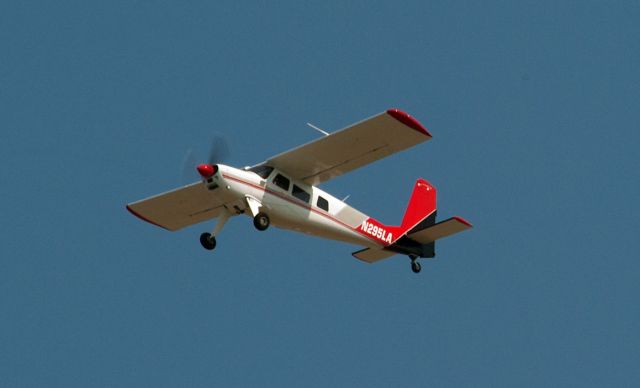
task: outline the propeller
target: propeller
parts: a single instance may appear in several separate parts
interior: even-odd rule
[[[228,144],[225,138],[215,134],[211,139],[208,152],[198,152],[199,150],[190,147],[186,152],[182,160],[181,177],[181,183],[184,185],[189,184],[202,178],[201,177],[197,169],[201,164],[213,165],[224,162],[229,157],[229,149]]]
[[[229,150],[227,140],[223,137],[215,134],[211,141],[207,162],[211,165],[224,162],[228,158],[229,154]]]

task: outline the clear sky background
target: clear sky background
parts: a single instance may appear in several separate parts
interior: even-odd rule
[[[640,2],[589,1],[463,2],[265,2],[1,2],[0,7],[0,150],[1,159],[0,286],[0,386],[81,386],[269,386],[632,386],[640,380],[638,220],[640,120]],[[437,243],[437,258],[423,261],[423,273],[414,275],[405,256],[367,266],[349,256],[357,247],[274,229],[257,233],[248,217],[233,218],[225,228],[213,253],[201,249],[198,234],[213,229],[212,221],[173,234],[138,220],[125,211],[125,204],[179,186],[182,159],[190,146],[203,149],[213,133],[224,134],[231,148],[230,165],[245,166],[321,136],[304,124],[309,121],[330,132],[391,107],[402,108],[420,120],[434,135],[433,140],[321,186],[339,198],[350,194],[349,203],[388,224],[399,223],[415,179],[423,176],[439,189],[439,218],[462,215],[476,228]]]

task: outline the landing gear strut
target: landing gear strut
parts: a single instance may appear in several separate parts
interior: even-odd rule
[[[216,241],[215,236],[214,236],[209,233],[202,233],[200,237],[200,242],[203,247],[208,250],[213,250],[216,246]]]
[[[411,262],[411,268],[414,274],[415,273],[419,273],[421,270],[421,266],[419,262],[417,262],[417,256],[412,255],[410,256]]]
[[[264,231],[265,230],[269,227],[270,223],[269,217],[268,217],[266,213],[260,212],[254,217],[253,221],[255,228],[260,231]]]

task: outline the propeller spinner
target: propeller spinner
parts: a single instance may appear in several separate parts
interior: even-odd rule
[[[218,166],[217,165],[207,164],[201,164],[196,167],[196,168],[199,174],[204,178],[209,178],[215,174],[218,170]]]

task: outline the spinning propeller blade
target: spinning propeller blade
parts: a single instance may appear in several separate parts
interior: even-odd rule
[[[229,149],[228,144],[225,138],[215,134],[211,139],[209,149],[204,159],[200,156],[205,156],[205,152],[196,152],[193,148],[189,148],[186,152],[182,162],[181,175],[181,182],[184,186],[202,178],[196,169],[201,163],[206,162],[206,164],[213,165],[224,162],[229,156]]]
[[[215,164],[224,162],[228,158],[229,154],[229,150],[228,145],[226,139],[221,136],[215,135],[212,139],[208,157],[208,163],[212,165]]]

